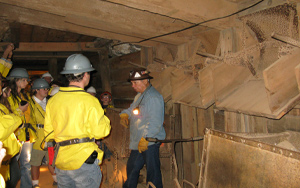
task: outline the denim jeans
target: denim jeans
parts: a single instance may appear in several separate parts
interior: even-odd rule
[[[58,187],[63,188],[99,188],[101,182],[102,176],[102,174],[100,168],[98,164],[99,160],[97,158],[93,164],[89,164],[83,163],[83,164],[79,169],[73,170],[62,170],[56,167],[55,172],[57,177]]]
[[[20,164],[21,176],[20,188],[32,188],[31,170],[31,166],[29,162],[31,157],[31,152],[33,143],[25,142],[24,142],[22,146],[22,147],[19,160]]]
[[[156,187],[157,188],[161,188],[163,187],[162,183],[162,179],[160,167],[159,150],[160,144],[155,144],[147,147],[149,149],[141,153],[140,154],[138,150],[132,150],[129,158],[127,164],[127,179],[123,186],[123,188],[136,188],[137,186],[140,171],[143,167],[145,163],[146,164],[147,172],[147,183],[152,182]]]

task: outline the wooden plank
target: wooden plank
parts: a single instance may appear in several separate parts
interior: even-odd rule
[[[202,102],[200,94],[200,89],[199,84],[195,79],[192,72],[179,69],[174,69],[174,71],[172,71],[171,78],[172,95],[172,99],[174,102],[196,107],[205,108],[205,107]]]
[[[140,57],[141,61],[140,59],[141,65],[142,65],[146,67],[150,64],[154,63],[153,62],[153,48],[151,47],[142,47],[141,50],[140,55],[141,59]]]
[[[196,182],[198,176],[194,176],[195,174],[191,167],[196,165],[195,162],[194,144],[191,142],[184,142],[183,144],[182,142],[183,148],[183,166],[184,176],[183,178],[191,182]],[[193,118],[196,109],[193,107],[188,106],[184,105],[181,105],[181,111],[182,133],[182,137],[185,138],[189,138],[194,136],[193,126],[194,122],[198,120],[194,119]]]
[[[224,64],[220,64],[213,69],[213,84],[215,96],[215,100],[216,104],[220,102],[226,97],[230,94],[247,80],[251,77],[251,73],[247,68],[239,66],[236,66]]]
[[[121,31],[120,33],[103,30],[99,28],[98,29],[74,24],[70,24],[64,21],[64,17],[58,13],[56,14],[52,14],[46,11],[46,12],[23,8],[19,6],[9,6],[11,5],[0,3],[0,10],[1,14],[5,17],[9,17],[11,21],[14,21],[22,23],[31,25],[35,25],[47,28],[73,32],[94,37],[98,37],[110,39],[115,39],[121,41],[137,42],[145,38],[138,38],[137,36],[129,35],[131,36],[121,34]],[[155,46],[160,43],[153,41],[146,41],[138,44],[142,46]],[[55,6],[54,11],[58,8]]]
[[[199,76],[199,78],[200,94],[203,106],[207,108],[215,102],[214,89],[213,80],[212,67],[216,66],[214,65],[210,65],[200,70],[198,74]]]
[[[269,108],[268,100],[267,97],[263,81],[250,81],[242,85],[229,95],[227,97],[220,101],[216,102],[216,107],[219,109],[231,111],[241,112],[247,114],[270,117],[273,118],[277,116],[279,114],[272,114]]]
[[[27,1],[13,0],[15,1],[5,2],[11,5],[16,5],[19,7],[42,12],[49,13],[49,16],[54,15],[58,15],[62,16],[64,21],[68,22],[69,28],[80,26],[83,28],[91,28],[104,31],[108,31],[112,33],[120,33],[120,34],[139,38],[143,39],[154,36],[159,34],[163,34],[184,28],[192,25],[193,24],[178,20],[174,23],[174,19],[145,11],[141,11],[136,9],[126,8],[123,6],[103,1],[92,0],[87,3],[82,3],[82,1],[77,0],[73,0],[71,4],[68,0],[64,2],[56,0],[50,3],[43,0],[38,2],[34,1]],[[183,43],[189,40],[187,36],[193,33],[197,33],[204,30],[206,27],[196,27],[182,32],[178,34],[176,33],[171,36],[160,37],[159,40],[168,43],[176,43],[178,44]],[[124,19],[124,15],[126,15],[126,19]],[[131,43],[135,41],[127,41]],[[136,28],[133,31],[132,28]],[[14,6],[10,8],[16,7]]]
[[[31,41],[33,26],[25,24],[21,24],[20,27],[20,42],[31,42]]]
[[[34,28],[33,26],[32,37],[32,41],[30,42],[36,42],[47,41],[48,33],[49,29],[47,28],[35,26]]]
[[[58,72],[57,59],[55,58],[50,58],[48,62],[48,68],[49,72],[56,81],[58,78]]]
[[[295,68],[299,63],[300,53],[300,49],[296,49],[290,54],[282,57],[276,61],[270,66],[263,71],[263,76],[266,89],[269,101],[270,110],[273,112],[281,108],[287,104],[293,98],[299,94],[298,86],[296,76],[292,73],[295,72]]]
[[[295,67],[295,72],[296,78],[298,89],[300,92],[300,64]]]
[[[132,69],[137,67],[129,63],[137,64],[141,64],[141,59],[140,52],[136,52],[134,53],[133,53],[125,55],[118,57],[111,58],[110,67],[113,69],[117,69],[132,68]]]
[[[92,51],[96,52],[100,49],[99,48],[95,48],[93,42],[61,42],[21,42],[16,50],[13,51],[18,52],[73,52],[88,51]],[[0,43],[0,46],[5,46],[9,43],[5,42],[1,42],[3,43]],[[4,50],[0,48],[0,52]]]
[[[67,32],[58,30],[50,30],[48,33],[48,35],[46,41],[49,42],[59,42],[64,40],[64,36],[67,35]]]
[[[133,0],[113,0],[110,2],[115,2],[126,6],[133,7],[138,9],[145,10],[158,13],[164,15],[185,20],[196,23],[200,21],[223,16],[232,12],[236,12],[236,3],[226,1],[222,0],[214,0],[216,1],[205,0],[199,1],[195,0],[187,1],[188,2],[178,1],[167,0],[160,3],[160,6],[157,5],[157,2],[153,1],[142,0],[137,2]],[[226,6],[226,9],[222,8]]]
[[[161,72],[152,72],[149,74],[155,78],[152,80],[151,81],[152,85],[158,90],[163,97],[165,102],[170,100],[172,97],[171,79],[171,74],[174,69],[175,71],[175,68],[171,67],[169,67],[167,68]]]
[[[102,50],[98,52],[99,56],[99,65],[100,65],[98,70],[96,71],[99,71],[101,78],[102,87],[103,91],[106,91],[111,92],[110,75],[110,70],[108,56],[108,50],[107,48],[103,48]]]

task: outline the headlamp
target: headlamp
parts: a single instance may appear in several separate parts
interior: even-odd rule
[[[139,107],[135,107],[137,108],[133,109],[133,113],[134,115],[138,115],[140,112]]]

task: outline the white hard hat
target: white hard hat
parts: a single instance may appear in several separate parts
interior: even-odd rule
[[[60,87],[55,87],[51,90],[50,95],[51,96],[55,95],[58,91],[59,91]]]
[[[54,80],[52,76],[49,72],[47,72],[43,74],[42,77],[42,78],[47,77],[51,77],[51,81],[53,81]]]
[[[69,56],[66,61],[65,66],[62,71],[61,74],[75,74],[79,73],[90,72],[94,70],[95,70],[90,62],[88,58],[81,54],[74,54],[70,56]]]
[[[96,89],[92,86],[90,87],[86,90],[88,93],[96,93]]]

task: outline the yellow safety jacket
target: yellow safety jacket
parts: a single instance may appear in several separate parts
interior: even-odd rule
[[[14,133],[14,132],[22,123],[22,121],[20,117],[14,114],[11,114],[7,108],[4,105],[0,104],[0,141],[4,142],[3,143],[3,148],[7,149],[6,150],[6,155],[3,160],[4,163],[4,161],[8,161],[17,154],[19,153],[20,149],[20,144],[17,139]],[[9,165],[2,165],[0,169],[0,172],[7,181],[10,177],[9,174]]]
[[[108,135],[111,128],[109,119],[104,114],[104,112],[97,98],[84,91],[82,88],[72,87],[61,87],[59,92],[49,99],[46,108],[46,113],[44,126],[46,138],[46,140],[55,139],[56,143],[67,140],[77,138],[79,139],[87,137],[91,138],[100,139]],[[84,142],[86,143],[81,143],[64,146],[60,146],[55,163],[56,167],[63,170],[74,170],[79,169],[86,160],[94,151],[98,152],[99,165],[101,164],[104,152],[100,150],[95,142]]]
[[[33,145],[33,149],[39,150],[43,150],[42,149],[40,146],[42,141],[43,141],[44,137],[44,127],[43,129],[45,117],[45,112],[41,106],[32,98],[31,97],[32,102],[32,106],[30,122],[32,125],[36,130],[36,139]]]
[[[8,73],[12,66],[12,62],[8,61],[6,61],[2,58],[0,58],[0,72],[4,78],[6,77]]]
[[[18,96],[17,99],[17,101],[13,100],[13,98],[11,94],[8,98],[8,101],[14,114],[15,114],[21,117],[23,123],[30,123],[30,115],[32,108],[32,100],[30,100],[31,98],[29,94],[27,94],[29,101],[27,101],[29,104],[28,108],[24,113],[24,115],[20,116],[17,110],[19,108],[19,104],[21,101],[21,100]],[[26,129],[25,127],[21,129],[18,129],[15,133],[19,141],[26,141]],[[30,142],[34,142],[36,137],[36,135],[35,131],[31,129],[27,129],[29,133],[30,138]],[[22,95],[22,100],[25,100],[25,99]]]

